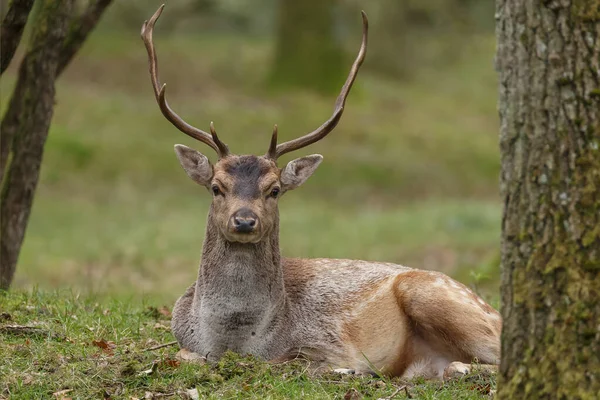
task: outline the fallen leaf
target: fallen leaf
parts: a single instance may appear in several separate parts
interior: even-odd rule
[[[158,362],[155,360],[152,365],[150,369],[144,370],[137,374],[137,376],[148,376],[152,374],[157,370],[158,366]],[[146,392],[146,394],[148,393],[153,394],[150,392]]]
[[[154,329],[161,330],[170,331],[171,328],[158,322],[154,324]]]
[[[163,360],[162,364],[169,367],[174,368],[176,368],[180,366],[180,361],[175,359],[169,358],[164,360]]]
[[[104,352],[111,356],[114,354],[112,349],[116,348],[116,344],[115,343],[111,341],[107,341],[103,339],[99,339],[101,340],[96,340],[92,341],[92,344],[100,348]]]
[[[12,315],[6,312],[2,312],[1,314],[0,312],[0,321],[7,321],[12,320]]]
[[[110,314],[110,310],[108,309],[104,309],[106,310],[103,310],[102,314],[106,316]]]
[[[101,340],[96,340],[92,341],[92,344],[104,350],[110,350],[115,348],[116,346],[116,344],[115,343],[111,341],[107,341],[103,339],[99,339]]]
[[[172,315],[171,311],[165,306],[162,307],[158,309],[158,311],[160,314],[166,317],[170,318]]]
[[[198,391],[196,388],[192,388],[194,389],[190,389],[186,390],[187,395],[193,400],[198,400],[200,399]]]
[[[71,398],[67,398],[65,395],[70,392],[74,390],[72,389],[63,389],[65,390],[58,391],[53,393],[53,396],[58,399],[61,400],[67,400]]]
[[[360,393],[354,388],[349,389],[344,396],[344,400],[358,400],[362,399],[362,397]]]
[[[30,374],[25,374],[23,378],[22,383],[24,385],[29,385],[34,382],[34,377]]]

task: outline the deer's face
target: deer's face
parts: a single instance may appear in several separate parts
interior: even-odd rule
[[[278,221],[277,202],[282,194],[299,186],[314,172],[322,160],[320,154],[299,158],[288,163],[285,168],[279,169],[273,159],[248,155],[239,156],[231,155],[221,159],[213,166],[204,155],[186,146],[176,145],[175,150],[182,166],[190,178],[207,188],[213,197],[211,208],[211,223],[215,224],[225,239],[231,242],[257,243],[270,234]]]
[[[163,114],[174,126],[187,135],[207,145],[218,153],[219,161],[213,166],[204,155],[183,145],[176,145],[175,150],[183,168],[192,179],[207,188],[213,195],[209,224],[216,224],[222,235],[230,242],[257,243],[273,230],[278,221],[277,202],[280,195],[301,185],[315,170],[323,159],[320,155],[307,156],[291,161],[282,170],[277,167],[276,160],[283,155],[305,147],[322,139],[330,133],[340,121],[348,95],[366,54],[368,30],[367,15],[362,11],[363,33],[361,47],[338,97],[331,117],[315,130],[295,139],[277,144],[277,124],[274,127],[268,152],[263,157],[251,156],[239,156],[230,154],[228,147],[219,139],[212,123],[210,125],[210,134],[187,123],[169,107],[165,95],[165,85],[161,86],[158,77],[157,57],[152,38],[155,24],[164,9],[162,5],[142,27],[141,35],[148,53],[150,75],[155,97]]]

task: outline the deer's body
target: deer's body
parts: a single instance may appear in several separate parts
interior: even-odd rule
[[[394,264],[341,259],[288,259],[280,257],[277,222],[267,237],[256,243],[229,242],[216,228],[215,207],[211,205],[198,279],[177,302],[173,314],[173,333],[182,347],[210,359],[218,359],[226,350],[257,355],[268,360],[283,360],[300,356],[315,361],[314,365],[349,368],[359,372],[382,371],[391,375],[439,377],[447,365],[453,361],[469,362],[475,358],[484,363],[497,363],[499,359],[499,340],[501,321],[497,312],[466,287],[441,273],[416,270]],[[217,170],[224,171],[238,156],[231,156]],[[244,156],[246,160],[260,161],[258,157]],[[245,175],[243,182],[253,179]]]
[[[170,109],[165,99],[165,86],[160,87],[152,35],[154,25],[162,11],[162,6],[142,28],[142,37],[148,51],[151,78],[156,98],[165,117],[184,133],[208,145],[217,152],[219,159],[214,165],[202,154],[186,146],[176,145],[175,150],[182,166],[191,179],[213,192],[213,199],[209,213],[198,279],[177,302],[173,313],[172,326],[174,334],[183,349],[216,360],[227,350],[256,355],[268,360],[286,360],[300,356],[310,359],[317,365],[349,368],[359,372],[377,371],[397,376],[413,376],[440,377],[447,366],[476,359],[481,363],[499,363],[501,320],[499,314],[465,286],[440,273],[410,269],[399,265],[351,260],[317,259],[283,259],[280,254],[278,200],[281,195],[300,186],[313,174],[322,160],[320,155],[305,156],[291,161],[283,168],[277,167],[277,159],[282,155],[309,145],[325,137],[339,122],[349,92],[366,53],[368,20],[363,12],[363,41],[357,58],[337,100],[333,116],[312,133],[278,145],[276,126],[268,152],[263,156],[233,155],[219,139],[212,125],[210,134],[189,125]]]

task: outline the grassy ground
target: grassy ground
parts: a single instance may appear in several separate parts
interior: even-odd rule
[[[279,365],[271,365],[252,358],[229,354],[216,364],[198,365],[179,361],[175,356],[177,346],[169,346],[154,350],[149,349],[172,341],[168,308],[151,301],[129,301],[101,300],[64,291],[53,293],[34,291],[30,294],[16,293],[1,295],[2,309],[0,316],[0,351],[2,358],[0,365],[0,399],[108,399],[175,398],[190,399],[196,392],[200,398],[299,399],[401,399],[409,397],[420,399],[474,399],[489,398],[490,391],[496,389],[495,377],[484,374],[474,374],[461,379],[443,383],[418,381],[407,382],[383,377],[356,377],[327,372],[317,377],[309,371],[309,365],[300,361]]]

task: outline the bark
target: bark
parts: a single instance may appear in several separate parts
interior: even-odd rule
[[[112,0],[96,0],[90,2],[82,14],[70,21],[68,31],[61,48],[59,58],[59,62],[57,70],[57,77],[61,74],[81,47],[93,29],[97,24],[101,16]],[[0,128],[2,135],[0,138],[0,183],[2,183],[5,172],[5,169],[11,147],[13,138],[18,127],[18,122],[21,112],[21,99],[28,90],[20,70],[19,78],[17,85],[12,95],[8,109],[2,121]]]
[[[32,31],[32,37],[26,56],[21,64],[17,83],[1,125],[2,135],[0,141],[0,178],[2,182],[0,213],[0,289],[8,289],[13,279],[19,254],[23,241],[39,177],[44,147],[53,113],[55,90],[55,81],[79,49],[111,1],[107,0],[92,0],[81,15],[72,18],[73,0],[43,1]],[[9,150],[13,156],[7,173],[5,171]]]
[[[344,59],[341,45],[334,36],[334,8],[336,4],[336,0],[279,0],[279,24],[275,57],[271,80],[274,85],[296,86],[314,90],[325,93],[338,92],[346,77],[347,71],[343,64]],[[356,29],[361,30],[360,15],[356,15]]]
[[[0,212],[0,289],[8,289],[11,283],[30,212],[34,194],[38,179],[44,146],[53,112],[55,92],[54,84],[56,77],[61,46],[67,31],[67,25],[72,5],[72,0],[45,1],[36,19],[28,52],[20,67],[19,76],[20,84],[16,85],[23,91],[17,99],[21,103],[15,106],[21,112],[16,119],[17,125],[12,150],[12,160],[2,189]]]
[[[502,313],[504,321],[498,399],[591,399],[600,397],[600,301],[600,0],[497,0],[497,66],[499,73],[500,144],[502,157],[501,188],[504,204],[502,227]]]
[[[0,75],[5,71],[13,57],[19,43],[30,12],[35,0],[13,0],[10,4],[7,13],[2,22],[0,41]]]
[[[84,43],[88,36],[98,23],[105,10],[113,0],[96,0],[90,2],[88,6],[80,16],[73,19],[70,25],[68,34],[64,41],[60,55],[58,70],[58,75],[60,75]]]

